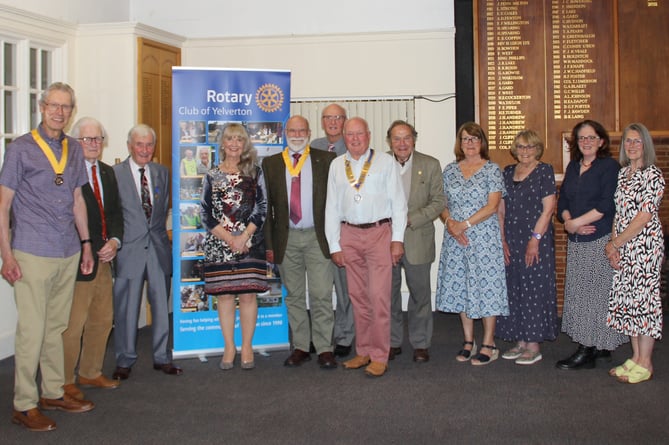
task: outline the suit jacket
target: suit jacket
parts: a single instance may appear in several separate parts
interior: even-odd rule
[[[317,149],[321,150],[328,151],[328,147],[329,143],[327,137],[321,137],[311,141],[310,146],[313,149]],[[335,144],[334,151],[337,156],[344,154],[347,150],[345,145],[343,135]]]
[[[264,230],[266,249],[274,252],[274,260],[277,264],[281,264],[284,256],[288,239],[289,227],[289,199],[287,191],[286,170],[282,154],[278,153],[269,157],[264,158],[262,164],[266,183],[267,195],[267,217],[265,223]],[[309,159],[312,167],[313,189],[313,215],[316,234],[321,251],[326,258],[330,257],[329,248],[325,234],[325,209],[327,190],[327,182],[330,163],[336,158],[336,153],[318,150],[310,150]]]
[[[152,190],[152,213],[151,220],[147,222],[141,203],[141,199],[136,188],[130,165],[129,157],[125,161],[113,167],[118,184],[124,223],[122,246],[117,255],[117,262],[116,275],[123,278],[137,278],[143,274],[149,255],[155,255],[164,274],[171,275],[172,269],[171,247],[166,228],[166,223],[168,212],[169,190],[169,176],[167,168],[157,163],[149,162]]]
[[[116,178],[112,167],[102,162],[98,161],[98,166],[104,203],[104,212],[108,239],[117,238],[122,242],[123,238],[123,217]],[[86,204],[88,222],[89,236],[92,241],[92,248],[94,260],[94,267],[92,273],[88,275],[83,275],[79,267],[76,281],[91,281],[96,277],[98,266],[98,257],[97,253],[104,245],[106,241],[102,238],[102,220],[99,208],[92,186],[90,182],[82,186],[82,194]]]
[[[406,259],[411,264],[424,264],[433,262],[435,258],[435,236],[434,221],[445,208],[445,200],[443,188],[443,178],[439,161],[434,157],[414,151],[413,155],[411,177],[411,189],[408,195],[408,225],[405,231],[404,240],[404,246]]]

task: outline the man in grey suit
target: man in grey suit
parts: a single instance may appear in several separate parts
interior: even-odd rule
[[[353,311],[348,292],[345,268],[335,266],[334,277],[334,283],[337,299],[333,339],[335,346],[334,355],[344,357],[350,353],[355,333]],[[346,151],[343,135],[343,127],[347,116],[345,108],[333,103],[324,108],[321,115],[321,125],[327,136],[311,141],[311,148],[333,152],[338,156],[343,155]]]
[[[403,187],[408,204],[408,218],[404,238],[405,254],[397,265],[393,266],[391,304],[391,338],[389,360],[400,354],[403,337],[403,321],[401,287],[401,268],[404,268],[409,293],[408,308],[408,325],[409,341],[414,349],[413,360],[420,363],[429,361],[429,351],[433,327],[430,274],[431,264],[435,258],[435,231],[433,222],[445,207],[441,169],[438,159],[415,151],[417,133],[412,125],[404,121],[399,120],[392,123],[387,132],[387,139],[395,159],[399,164]]]
[[[151,307],[153,344],[153,369],[172,375],[182,375],[182,369],[172,364],[168,348],[169,324],[168,302],[172,269],[171,247],[166,228],[169,191],[168,169],[152,161],[156,138],[154,130],[147,125],[138,124],[129,131],[127,143],[130,155],[125,161],[113,167],[118,183],[124,222],[122,249],[118,251],[116,278],[114,284],[114,309],[115,321],[114,338],[117,367],[113,374],[114,379],[126,380],[137,359],[136,346],[137,327],[144,283],[148,282],[147,295]]]
[[[323,369],[333,369],[337,367],[332,345],[334,318],[332,307],[332,293],[334,266],[330,260],[329,250],[324,227],[328,174],[330,163],[337,156],[333,153],[309,149],[310,131],[308,122],[303,116],[292,116],[286,123],[285,134],[288,147],[283,152],[264,159],[262,163],[266,181],[268,210],[264,228],[266,247],[269,259],[278,265],[282,281],[287,290],[286,304],[294,349],[291,355],[285,360],[284,365],[291,367],[299,366],[310,360],[309,347],[311,338],[318,355],[318,364]],[[307,311],[305,282],[308,277],[309,311]]]

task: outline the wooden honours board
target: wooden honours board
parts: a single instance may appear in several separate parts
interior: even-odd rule
[[[541,135],[546,145],[543,160],[553,165],[557,174],[563,172],[569,157],[564,150],[564,133],[568,133],[575,124],[584,119],[596,119],[611,131],[619,131],[630,122],[642,122],[654,131],[669,130],[669,1],[626,0],[476,0],[474,4],[476,93],[477,119],[488,133],[492,159],[502,166],[514,162],[508,150],[516,133],[525,128],[533,129]]]

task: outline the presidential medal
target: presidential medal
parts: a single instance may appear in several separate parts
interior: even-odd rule
[[[61,174],[57,174],[54,183],[55,181],[55,185],[60,186],[64,183],[63,175]]]

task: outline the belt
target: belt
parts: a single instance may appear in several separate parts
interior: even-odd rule
[[[343,223],[352,227],[358,228],[361,229],[367,229],[380,226],[387,223],[391,223],[391,218],[385,218],[372,223],[356,224],[354,224],[343,221]]]

